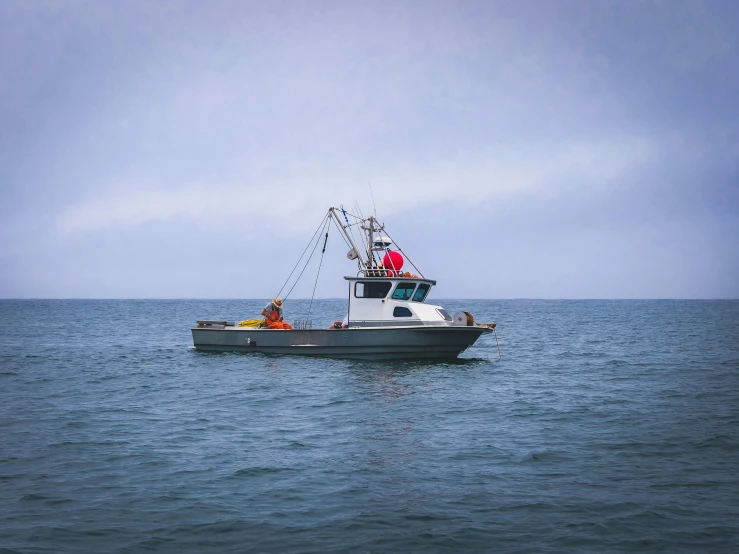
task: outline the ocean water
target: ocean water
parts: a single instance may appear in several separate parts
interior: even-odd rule
[[[227,353],[200,353],[191,349],[190,327],[196,319],[255,318],[265,301],[0,301],[0,552],[46,553],[211,552],[739,552],[739,301],[438,301],[452,312],[466,307],[480,321],[497,321],[503,356],[499,361],[494,337],[484,337],[456,362],[365,362]],[[313,305],[316,326],[344,317],[344,301],[321,301]],[[306,317],[307,301],[287,302],[286,318]]]

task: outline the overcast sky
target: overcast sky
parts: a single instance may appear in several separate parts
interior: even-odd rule
[[[0,10],[0,298],[269,298],[277,292],[329,206],[359,202],[365,212],[373,210],[368,183],[372,183],[379,217],[425,275],[439,281],[436,298],[738,298],[739,289],[739,2],[686,0],[295,2],[2,0]],[[345,297],[344,276],[356,271],[336,233],[330,236],[317,293],[318,297]],[[309,298],[316,272],[311,266],[293,296]]]

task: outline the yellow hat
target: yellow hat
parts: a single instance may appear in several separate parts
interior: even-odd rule
[[[278,308],[282,308],[282,306],[283,302],[281,298],[278,297],[273,300],[273,304]]]

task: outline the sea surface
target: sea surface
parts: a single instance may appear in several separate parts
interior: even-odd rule
[[[437,301],[452,312],[465,307],[480,321],[497,321],[502,359],[492,336],[484,337],[456,362],[371,362],[193,351],[190,327],[198,319],[243,319],[257,317],[266,301],[180,300],[103,301],[63,300],[0,301],[0,553],[268,552],[739,552],[739,301]],[[344,317],[345,300],[315,301],[311,316],[318,327]],[[286,320],[307,315],[308,301],[287,300]]]

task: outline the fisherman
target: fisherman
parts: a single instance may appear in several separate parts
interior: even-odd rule
[[[288,323],[283,321],[282,309],[283,305],[282,299],[278,297],[271,302],[262,310],[261,315],[265,316],[264,326],[265,326],[271,329],[288,330],[292,329],[292,326]]]

